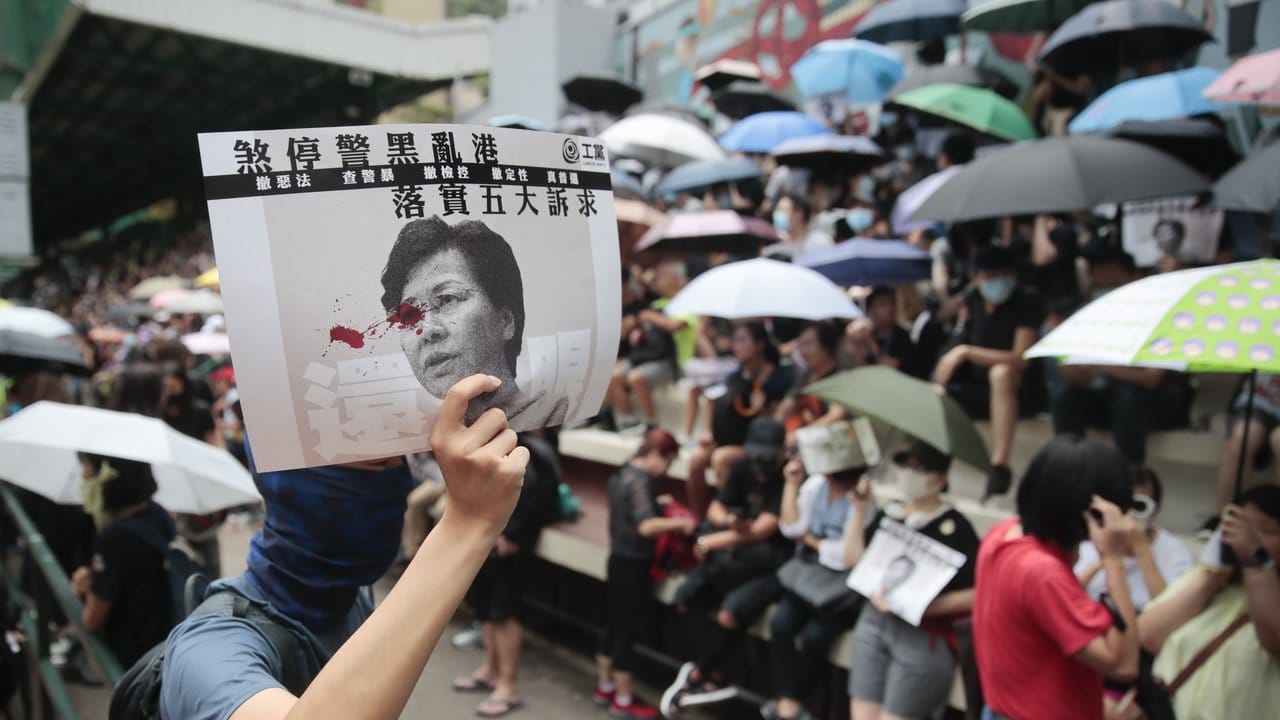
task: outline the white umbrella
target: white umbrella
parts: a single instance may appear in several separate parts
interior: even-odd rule
[[[720,160],[726,157],[725,152],[710,134],[693,124],[669,115],[653,113],[646,113],[623,118],[599,134],[599,138],[614,156],[632,157],[650,164],[666,167],[675,167],[694,160]]]
[[[230,453],[177,432],[160,420],[136,414],[41,401],[0,422],[0,478],[62,504],[80,504],[81,471],[77,451],[150,463],[159,489],[154,499],[170,511],[201,514],[262,500],[248,471]]]
[[[691,281],[665,309],[669,315],[700,315],[728,318],[784,317],[817,320],[832,318],[858,318],[864,315],[840,288],[815,270],[769,259],[760,258],[730,263],[710,270]]]
[[[164,305],[163,309],[173,314],[192,314],[209,315],[223,312],[223,301],[219,294],[207,289],[194,291],[179,297]]]
[[[207,331],[202,331],[185,335],[180,339],[191,353],[198,355],[207,355],[226,354],[230,353],[229,336],[225,332]]]
[[[39,308],[11,306],[0,309],[0,330],[8,330],[33,334],[48,338],[55,338],[75,334],[75,329],[69,322],[56,314]]]

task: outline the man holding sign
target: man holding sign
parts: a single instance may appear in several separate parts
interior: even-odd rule
[[[951,623],[969,614],[974,598],[974,562],[980,539],[966,518],[940,497],[947,484],[950,457],[918,440],[907,450],[894,457],[890,473],[906,503],[892,504],[880,511],[868,529],[868,538],[849,536],[849,554],[862,554],[848,584],[871,600],[864,606],[855,629],[852,666],[858,670],[850,675],[851,717],[855,720],[932,717],[946,702],[955,668],[955,635]]]

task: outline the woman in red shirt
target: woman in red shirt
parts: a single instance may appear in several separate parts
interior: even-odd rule
[[[1125,461],[1114,448],[1073,436],[1061,436],[1048,443],[1033,459],[1017,492],[1018,515],[995,526],[982,542],[978,556],[973,621],[976,653],[989,717],[1017,720],[1101,720],[1103,716],[1103,678],[1132,679],[1137,673],[1139,650],[1135,618],[1123,567],[1125,538],[1136,522],[1121,509],[1131,503],[1132,490]],[[1080,541],[1090,538],[1099,549],[1108,580],[1108,593],[1100,603],[1088,596],[1071,571]]]

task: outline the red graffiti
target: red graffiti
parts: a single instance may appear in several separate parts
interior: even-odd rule
[[[345,344],[352,348],[358,349],[364,347],[364,333],[351,328],[335,325],[329,331],[329,338],[331,343],[336,342],[340,342]]]
[[[425,316],[425,309],[417,305],[410,303],[402,303],[399,307],[392,311],[385,321],[390,325],[401,329],[407,329],[416,326],[424,320]]]

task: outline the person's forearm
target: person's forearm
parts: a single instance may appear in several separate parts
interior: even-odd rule
[[[928,605],[924,613],[924,617],[961,615],[969,613],[972,609],[975,593],[974,589],[970,588],[941,594]]]
[[[1244,571],[1244,583],[1246,590],[1250,617],[1259,643],[1275,660],[1280,660],[1280,578],[1274,568],[1248,570]]]
[[[1167,586],[1167,582],[1157,564],[1150,545],[1144,544],[1136,548],[1136,555],[1140,571],[1148,591],[1149,597],[1154,598],[1164,591]]]
[[[1102,562],[1107,580],[1107,590],[1126,627],[1123,631],[1118,632],[1118,644],[1114,649],[1117,662],[1117,676],[1124,678],[1136,676],[1140,651],[1137,617],[1132,601],[1124,566],[1123,559],[1117,555],[1103,558]]]
[[[989,367],[999,364],[1021,364],[1021,358],[1017,356],[1011,351],[985,348],[967,344],[965,357],[968,362],[985,367]]]
[[[1225,583],[1226,574],[1200,567],[1190,571],[1199,575],[1179,593],[1147,606],[1139,620],[1140,636],[1142,647],[1152,654],[1158,653],[1169,635],[1201,611],[1215,591]]]
[[[495,542],[499,529],[452,520],[447,511],[438,526],[430,533],[400,579],[380,606],[336,653],[288,713],[289,718],[337,717],[376,720],[394,720],[399,717],[442,633]]]
[[[780,517],[780,525],[787,526],[795,524],[799,518],[798,497],[799,492],[798,487],[789,483],[784,488],[781,502]]]
[[[688,521],[680,518],[653,517],[640,522],[637,527],[637,533],[642,537],[649,539],[654,538],[665,533],[682,530]]]
[[[844,532],[845,540],[844,565],[852,569],[858,563],[865,551],[865,542],[863,529],[866,524],[866,515],[867,509],[866,505],[858,505],[854,504]]]

